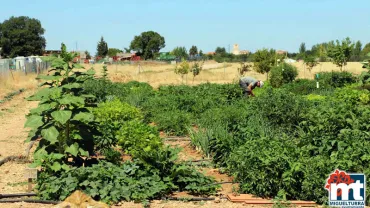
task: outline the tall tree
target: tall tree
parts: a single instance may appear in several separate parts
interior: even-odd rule
[[[305,42],[301,43],[299,49],[299,53],[297,57],[299,59],[304,59],[306,55],[307,52],[305,43],[303,43]]]
[[[357,41],[354,47],[352,55],[350,59],[350,61],[359,61],[361,60],[360,56],[361,56],[362,47],[362,43],[359,41]]]
[[[85,51],[86,57],[86,59],[91,59],[91,56],[89,52],[87,51]]]
[[[216,54],[221,54],[222,55],[226,54],[226,49],[223,47],[217,47],[215,51]]]
[[[199,53],[200,56],[203,56],[204,54],[202,50],[200,50]]]
[[[176,47],[176,49],[175,47],[171,53],[173,55],[177,57],[182,59],[186,59],[188,58],[188,54],[186,48],[184,47]]]
[[[108,51],[108,56],[111,57],[118,55],[116,54],[119,53],[124,52],[122,50],[115,48],[109,48]]]
[[[272,49],[269,50],[264,48],[264,49],[256,51],[257,52],[253,55],[254,69],[256,71],[259,73],[264,74],[266,73],[266,76],[268,80],[268,75],[271,69],[274,65],[275,61],[276,51]]]
[[[192,56],[194,56],[198,54],[198,50],[196,46],[193,45],[190,49],[189,51],[189,55]]]
[[[98,42],[97,47],[97,56],[104,57],[106,57],[108,53],[108,45],[106,41],[105,41],[103,37],[100,38],[102,39]]]
[[[42,27],[41,23],[39,20],[25,16],[16,17],[12,16],[7,20],[0,24],[0,38],[1,56],[8,57],[24,56],[37,55],[42,55],[44,49],[46,45],[46,41],[43,35],[45,31]]]
[[[337,39],[334,45],[334,43],[330,43],[328,50],[328,55],[331,59],[332,58],[333,63],[337,65],[342,70],[345,65],[346,67],[348,60],[349,60],[351,56],[353,51],[354,45],[348,37],[345,39],[341,41],[343,42],[341,42],[338,40]]]
[[[370,43],[367,43],[364,47],[361,52],[361,58],[364,59],[370,59]]]
[[[152,31],[142,32],[140,36],[135,36],[130,45],[130,49],[137,52],[137,54],[141,56],[145,59],[152,59],[156,57],[161,49],[165,47],[165,39],[159,33]]]

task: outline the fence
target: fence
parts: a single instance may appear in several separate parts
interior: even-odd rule
[[[38,61],[30,62],[26,61],[22,62],[15,62],[11,59],[0,59],[0,76],[9,76],[12,72],[19,71],[17,72],[22,72],[26,75],[32,73],[37,73],[37,74],[41,73],[46,70],[51,66],[51,62],[36,62]]]

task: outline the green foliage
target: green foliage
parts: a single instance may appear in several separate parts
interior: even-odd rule
[[[177,47],[173,49],[171,53],[173,55],[177,57],[178,58],[183,59],[187,59],[188,57],[187,49],[184,47]]]
[[[117,144],[118,141],[116,137],[117,133],[122,127],[126,122],[134,120],[139,121],[143,120],[143,116],[140,111],[136,108],[126,103],[121,102],[117,99],[113,99],[115,100],[105,102],[98,105],[98,107],[93,109],[95,120],[99,125],[97,127],[98,131],[101,132],[100,134],[95,136],[96,144],[98,148],[104,149],[108,149]]]
[[[332,58],[334,64],[336,64],[342,70],[344,66],[346,66],[351,56],[354,46],[354,45],[349,38],[344,39],[346,40],[342,40],[341,44],[338,39],[337,41],[336,39],[336,44],[332,43],[328,49],[328,55],[331,59]]]
[[[191,71],[193,75],[193,82],[194,80],[197,75],[199,75],[202,70],[202,69],[204,62],[201,64],[197,62],[194,62],[194,63],[191,68]]]
[[[152,31],[142,32],[140,36],[135,36],[130,45],[130,49],[137,52],[137,56],[138,55],[145,59],[153,59],[158,54],[161,49],[165,47],[165,40],[161,35],[156,32]]]
[[[110,57],[114,57],[115,56],[119,53],[122,53],[123,51],[119,49],[115,48],[109,48],[108,51],[107,55]]]
[[[219,55],[226,54],[226,49],[223,47],[217,47],[215,51],[216,54],[221,54]]]
[[[160,137],[158,132],[156,128],[148,125],[136,120],[132,120],[134,121],[129,121],[124,123],[117,133],[116,137],[118,140],[118,144],[123,148],[126,153],[128,153],[134,157],[138,157],[143,152],[155,151],[163,145]]]
[[[257,50],[253,57],[254,66],[254,70],[259,73],[263,74],[267,73],[266,74],[268,80],[268,74],[274,65],[275,61],[275,57],[276,53],[273,49],[268,50],[268,49]]]
[[[196,46],[193,45],[190,49],[189,51],[189,55],[192,56],[194,56],[198,54],[198,50]]]
[[[164,132],[169,135],[178,135],[176,136],[184,135],[187,133],[187,129],[191,124],[191,114],[183,111],[177,110],[171,110],[167,111],[161,111],[161,112],[154,115],[153,118],[154,121],[159,130]]]
[[[183,81],[183,79],[184,75],[188,74],[190,70],[190,66],[188,62],[185,60],[184,60],[180,63],[179,67],[177,64],[174,70],[176,74],[180,74],[182,79],[182,83]]]
[[[106,57],[108,54],[108,45],[106,41],[105,41],[103,37],[101,37],[101,38],[97,45],[97,54],[95,55],[102,57]]]
[[[356,77],[352,74],[348,72],[321,72],[320,74],[319,72],[320,77],[319,79],[320,85],[325,86],[330,86],[336,88],[340,87],[344,87],[346,85],[351,84],[356,82]]]
[[[108,73],[107,67],[105,64],[102,69],[102,78],[103,80],[107,80],[108,79],[108,75],[107,71]]]
[[[121,153],[118,151],[114,149],[110,148],[107,148],[102,150],[102,154],[105,158],[105,160],[114,164],[118,165],[120,164],[122,159],[121,158]]]
[[[276,87],[280,87],[284,84],[290,83],[293,81],[294,81],[298,74],[298,71],[296,67],[292,65],[285,63],[281,64],[281,65],[273,67],[271,71],[270,80],[271,86]]]
[[[45,80],[43,85],[48,87],[42,89],[27,100],[40,101],[38,107],[31,110],[27,116],[27,120],[24,126],[31,128],[27,142],[36,139],[41,135],[42,136],[35,154],[34,166],[41,166],[46,172],[53,171],[68,170],[67,162],[68,157],[72,157],[76,163],[81,157],[88,156],[93,153],[94,144],[92,138],[97,132],[93,125],[94,115],[90,112],[86,98],[93,96],[83,92],[82,85],[86,80],[91,79],[94,72],[89,69],[86,73],[76,72],[72,71],[79,65],[69,63],[76,54],[67,53],[65,45],[62,43],[62,59],[56,60],[53,64],[54,68],[48,71],[52,75],[41,75],[37,78]]]
[[[359,76],[359,81],[362,86],[364,86],[366,84],[370,83],[370,60],[368,60],[366,64],[366,61],[363,66],[363,68],[366,68],[367,70],[368,71],[363,71]]]
[[[1,56],[6,57],[12,58],[17,56],[21,56],[42,55],[44,49],[46,45],[46,41],[43,36],[45,31],[41,24],[39,20],[25,16],[21,16],[17,17],[12,16],[0,24],[0,38]]]
[[[91,56],[89,52],[87,51],[85,51],[86,57],[86,59],[91,59]]]
[[[304,62],[308,70],[311,72],[312,68],[316,66],[318,63],[316,60],[317,59],[313,56],[307,56],[306,58],[305,56]]]

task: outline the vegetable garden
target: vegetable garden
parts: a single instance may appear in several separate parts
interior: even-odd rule
[[[351,172],[360,172],[369,175],[370,145],[370,93],[366,88],[366,82],[359,83],[359,78],[347,72],[323,72],[320,77],[320,88],[316,88],[316,81],[303,79],[285,83],[280,80],[275,89],[268,84],[262,89],[256,89],[256,97],[249,99],[244,98],[238,84],[214,84],[208,83],[195,86],[164,86],[154,89],[148,84],[133,81],[128,83],[114,83],[103,77],[95,77],[92,69],[85,72],[78,71],[79,65],[71,63],[74,54],[67,53],[64,46],[61,59],[55,61],[49,75],[38,77],[45,81],[44,88],[28,99],[40,101],[38,108],[32,110],[27,117],[26,127],[32,128],[28,141],[39,139],[33,165],[41,168],[37,186],[38,193],[41,198],[51,200],[63,200],[76,190],[81,190],[97,200],[112,203],[123,201],[143,201],[160,198],[176,191],[184,191],[194,195],[211,195],[216,193],[219,187],[213,178],[204,175],[195,167],[177,160],[178,149],[165,146],[159,132],[174,136],[190,136],[193,147],[201,150],[204,155],[212,159],[214,165],[234,177],[236,182],[240,183],[239,192],[252,194],[262,197],[278,197],[290,200],[311,200],[321,203],[327,202],[327,191],[323,188],[328,175],[337,168]],[[123,161],[121,154],[127,154],[132,159]]]

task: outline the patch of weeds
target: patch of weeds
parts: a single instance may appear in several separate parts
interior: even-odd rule
[[[24,186],[28,184],[28,182],[23,182],[9,183],[8,181],[7,186],[15,187],[16,186]]]

